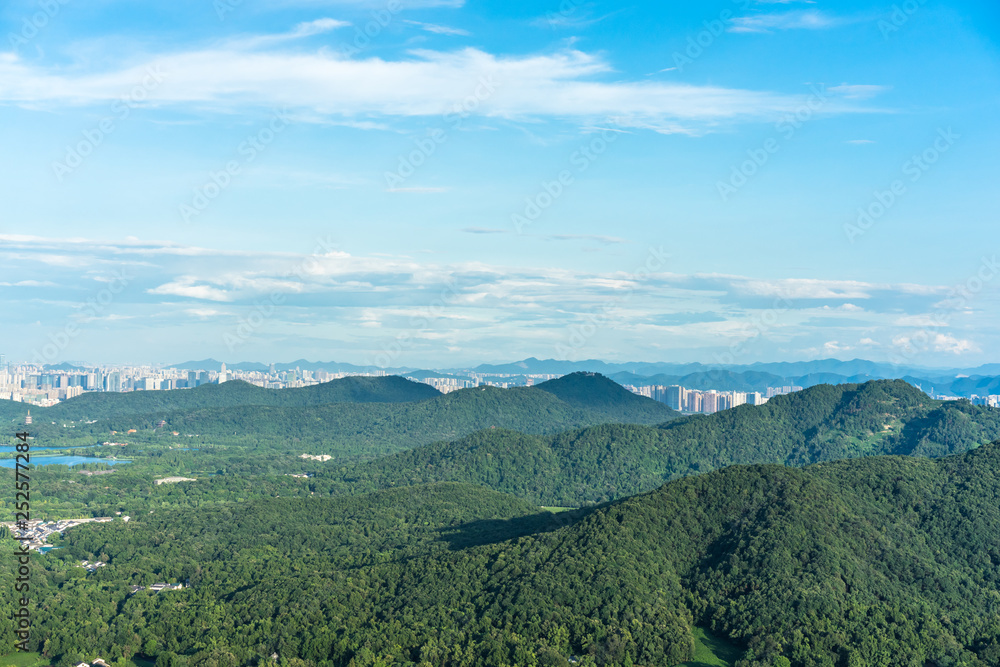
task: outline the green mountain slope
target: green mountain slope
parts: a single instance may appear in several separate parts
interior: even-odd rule
[[[296,439],[325,447],[333,453],[350,447],[370,453],[383,453],[460,437],[479,430],[495,428],[540,434],[618,420],[650,424],[677,417],[676,413],[663,404],[637,396],[626,404],[618,403],[608,406],[589,406],[578,401],[567,402],[540,388],[497,389],[490,386],[457,391],[421,402],[396,404],[335,404],[306,408],[278,408],[264,407],[197,410],[163,416],[170,428],[189,433]],[[112,424],[124,428],[128,422],[120,420]]]
[[[615,421],[654,425],[679,415],[660,402],[632,394],[602,376],[583,375],[549,387],[503,389],[488,387],[461,390],[444,395],[427,386],[398,378],[353,378],[303,390],[266,391],[243,383],[228,383],[187,391],[141,392],[125,395],[93,395],[92,403],[112,414],[91,424],[77,422],[69,430],[53,411],[68,405],[75,417],[93,414],[86,402],[72,407],[82,396],[40,413],[31,432],[41,441],[55,444],[68,437],[106,439],[112,430],[120,434],[137,429],[136,439],[161,438],[174,443],[170,433],[195,434],[229,446],[267,446],[336,456],[381,455],[440,441],[456,439],[480,430],[495,428],[542,434]],[[163,408],[140,414],[130,410],[152,407],[156,401],[165,401]],[[208,407],[176,409],[177,405],[188,405],[203,399]],[[423,396],[426,388],[434,396],[403,402],[398,399]],[[306,403],[329,399],[324,405]],[[373,402],[381,398],[397,402]],[[154,428],[162,420],[165,428]]]
[[[127,646],[172,665],[255,664],[274,652],[292,664],[355,667],[392,664],[428,666],[593,665],[676,665],[691,661],[703,628],[746,649],[737,667],[855,667],[996,666],[1000,653],[1000,442],[962,455],[935,460],[913,457],[876,457],[793,468],[770,465],[737,466],[672,482],[652,492],[587,512],[542,515],[511,497],[461,485],[435,485],[392,490],[356,498],[273,500],[137,516],[131,523],[79,527],[68,533],[65,549],[51,553],[38,580],[44,612],[37,615],[34,640],[63,666],[101,652],[116,658]],[[129,596],[127,585],[190,579],[189,589]],[[83,579],[59,568],[103,554],[110,565]]]
[[[745,406],[713,415],[677,419],[658,428],[638,425],[605,424],[542,438],[498,429],[479,432],[456,441],[437,443],[368,463],[342,473],[324,473],[320,478],[343,483],[344,488],[355,491],[440,481],[457,481],[480,484],[548,506],[578,506],[627,496],[653,489],[670,479],[737,464],[768,463],[800,465],[843,458],[888,454],[938,456],[965,451],[1000,437],[1000,412],[960,402],[938,403],[902,381],[876,381],[859,385],[819,386],[791,395],[778,397],[761,407]]]
[[[163,391],[142,391],[123,393],[86,393],[49,408],[37,408],[9,401],[0,401],[0,418],[23,417],[28,408],[39,421],[107,419],[129,415],[141,415],[210,408],[225,408],[246,406],[301,407],[340,403],[396,403],[420,401],[440,396],[440,392],[428,385],[407,380],[398,376],[376,377],[359,377],[347,377],[308,387],[285,389],[266,389],[241,381],[202,385],[192,389]]]

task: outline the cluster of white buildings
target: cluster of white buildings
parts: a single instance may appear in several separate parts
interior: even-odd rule
[[[99,517],[101,518],[63,520],[47,522],[36,520],[28,522],[26,530],[19,530],[15,522],[5,523],[17,539],[22,540],[29,550],[33,549],[38,550],[52,547],[47,542],[48,538],[55,534],[61,534],[68,528],[85,523],[96,522],[100,523],[113,521],[111,517]]]
[[[142,590],[149,590],[155,593],[158,593],[162,591],[175,590],[180,590],[184,588],[184,584],[179,583],[177,584],[171,584],[163,582],[159,583],[155,583],[149,587],[137,585],[130,586],[130,596]]]
[[[448,393],[462,389],[484,386],[490,386],[504,389],[517,386],[532,386],[538,383],[557,378],[560,375],[542,374],[520,375],[516,376],[510,375],[486,375],[474,373],[469,373],[466,379],[461,377],[425,378],[421,379],[408,376],[408,379],[428,384],[442,393]]]
[[[775,396],[801,391],[802,387],[797,386],[769,387],[765,394],[758,392],[744,392],[689,389],[679,385],[662,385],[638,386],[626,385],[626,388],[635,393],[665,403],[670,407],[681,412],[710,414],[742,405],[762,405]]]
[[[971,400],[972,404],[994,408],[1000,408],[1000,395],[992,395],[984,396],[972,395]]]

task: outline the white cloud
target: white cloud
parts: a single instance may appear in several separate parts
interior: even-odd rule
[[[980,347],[971,340],[959,339],[949,334],[921,332],[913,335],[900,335],[893,338],[893,345],[907,353],[930,351],[947,353],[957,355],[980,352]]]
[[[948,326],[947,318],[926,314],[919,314],[900,317],[895,320],[894,324],[898,326],[939,328]]]
[[[828,341],[823,346],[823,350],[824,354],[835,354],[852,350],[855,348],[847,345],[843,345],[837,341]]]
[[[385,10],[387,6],[386,0],[268,0],[268,4],[283,7],[292,6],[340,8],[347,7],[365,9],[380,9]],[[430,8],[460,8],[464,6],[466,0],[397,0],[399,7],[403,10]]]
[[[105,72],[46,68],[5,53],[0,60],[0,101],[30,107],[111,104],[154,72],[163,82],[149,89],[146,104],[213,113],[239,110],[288,108],[297,121],[373,123],[375,117],[426,117],[451,113],[471,95],[480,98],[475,113],[485,117],[513,119],[555,118],[589,122],[600,120],[622,127],[644,128],[667,133],[701,133],[723,122],[772,120],[800,108],[806,96],[703,85],[622,80],[604,57],[571,49],[554,53],[501,56],[470,48],[447,52],[419,50],[393,61],[379,58],[350,59],[325,50],[314,52],[286,51],[266,46],[273,36],[282,41],[343,25],[331,18],[303,24],[290,32],[202,49],[162,53]],[[860,110],[842,100],[826,104],[826,111],[835,113]]]
[[[827,29],[843,24],[846,20],[814,10],[797,10],[781,13],[764,14],[736,17],[732,21],[733,25],[729,28],[729,32],[758,33],[766,33],[775,30],[806,29],[814,30]]]
[[[92,285],[97,268],[142,260],[131,272],[136,276],[115,300],[114,315],[131,318],[134,324],[151,320],[180,330],[183,325],[211,327],[267,302],[276,304],[269,335],[291,335],[289,327],[308,326],[333,336],[374,337],[391,341],[406,331],[435,351],[434,340],[456,340],[470,349],[495,350],[502,340],[515,340],[542,354],[572,326],[606,313],[599,340],[650,350],[653,342],[678,349],[702,349],[750,340],[766,348],[780,344],[795,350],[830,356],[856,349],[888,351],[872,339],[900,334],[892,343],[942,358],[980,350],[957,325],[951,335],[935,333],[913,334],[912,326],[929,323],[921,317],[946,286],[874,283],[814,279],[761,279],[737,275],[672,274],[656,268],[648,276],[638,271],[648,259],[639,251],[616,271],[544,266],[509,266],[470,261],[443,262],[416,256],[351,254],[324,242],[302,253],[222,250],[135,239],[115,241],[21,237],[0,247],[0,254],[15,245],[16,259],[5,256],[2,262],[24,281],[46,279],[62,285]],[[4,290],[4,308],[34,319],[35,296],[29,290]],[[861,341],[855,320],[813,322],[817,313],[856,313],[863,302],[866,319]],[[43,318],[74,317],[86,294],[77,301],[46,304]],[[718,321],[701,318],[664,318],[665,313],[715,313]],[[40,259],[53,254],[80,260],[56,267]],[[774,305],[777,294],[789,299],[788,307]],[[474,233],[505,230],[468,228]],[[900,316],[912,304],[914,316]]]
[[[328,18],[323,18],[300,23],[288,32],[239,38],[230,42],[229,47],[235,49],[251,49],[275,45],[309,37],[329,32],[333,30],[351,26],[349,22]]]
[[[312,21],[300,23],[295,28],[290,34],[295,37],[304,37],[327,32],[338,28],[351,26],[349,22],[337,20],[330,18],[323,18]]]
[[[5,282],[0,282],[0,286],[7,287],[53,287],[57,284],[49,281],[23,280],[15,283]]]
[[[226,314],[224,312],[216,309],[208,308],[187,308],[184,312],[200,319],[207,319]]]
[[[411,20],[404,20],[405,23],[419,27],[423,30],[431,33],[452,36],[470,36],[469,32],[463,29]]]
[[[146,291],[151,294],[177,296],[198,299],[223,302],[233,300],[233,296],[225,291],[205,284],[197,285],[197,279],[191,277],[183,277],[176,281],[167,283]]]
[[[891,86],[874,85],[842,84],[828,88],[828,92],[838,94],[847,99],[854,99],[858,100],[869,99],[878,95],[891,89]],[[851,143],[865,143],[864,139]]]

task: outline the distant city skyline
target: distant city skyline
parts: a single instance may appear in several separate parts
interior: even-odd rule
[[[199,359],[336,359],[363,366],[445,368],[530,357],[724,363],[857,357],[915,366],[961,369],[1000,360],[1000,236],[996,223],[1000,112],[1000,6],[993,0],[900,3],[722,0],[703,3],[518,2],[446,0],[282,0],[64,3],[11,0],[0,11],[0,144],[9,158],[0,165],[4,210],[0,233],[0,347],[9,360],[121,364]]]

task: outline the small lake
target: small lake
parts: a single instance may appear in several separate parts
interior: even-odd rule
[[[35,443],[31,443],[31,449],[35,450],[52,449],[81,449],[95,447],[96,445],[61,446],[43,446]],[[16,451],[16,446],[10,445],[0,445],[0,453],[11,453]]]
[[[112,465],[132,462],[128,460],[116,460],[104,459],[93,457],[71,456],[36,456],[31,458],[30,464],[35,465],[48,465],[59,464],[73,466],[88,463],[104,463]],[[0,467],[9,468],[16,468],[16,459],[7,459],[5,460],[0,460]]]

